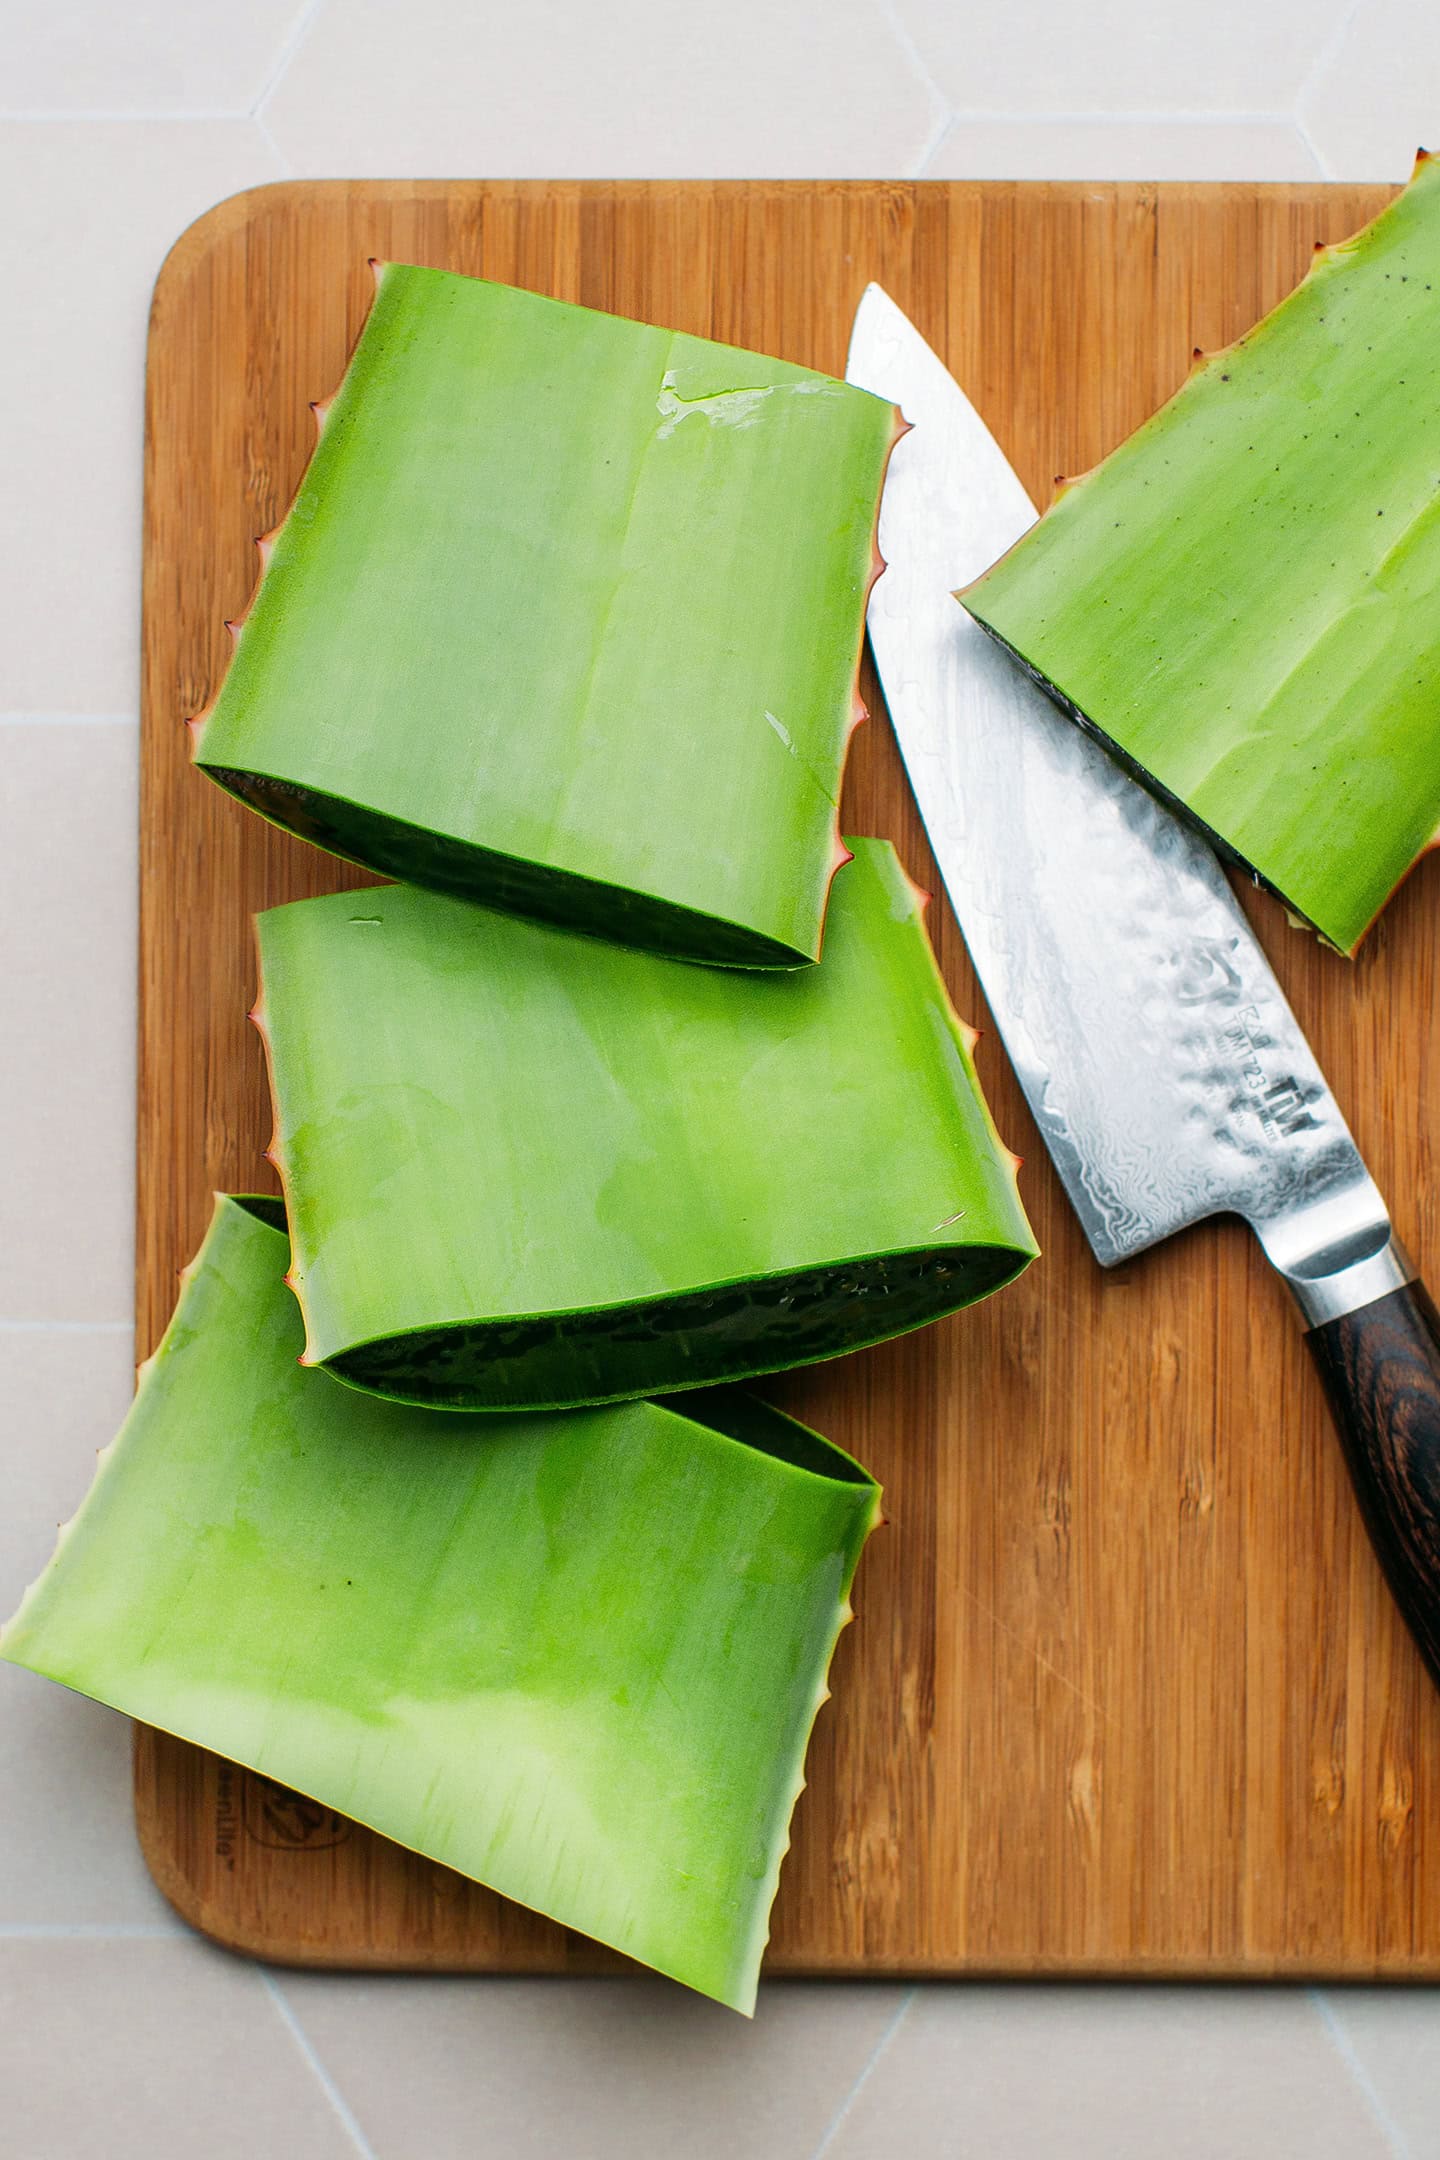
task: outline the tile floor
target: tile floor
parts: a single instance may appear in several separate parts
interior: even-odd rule
[[[135,775],[141,388],[147,292],[168,243],[220,196],[290,173],[1399,178],[1440,127],[1440,19],[1431,0],[1007,0],[729,0],[725,8],[550,0],[502,10],[478,0],[0,0],[0,276],[7,299],[0,377],[5,502],[0,531],[0,964],[6,1006],[0,1125],[10,1138],[0,1237],[0,1608],[42,1564],[129,1396]],[[184,1932],[149,1885],[128,1829],[126,1737],[119,1721],[7,1667],[0,1671],[0,2148],[9,2160],[287,2154],[291,2158],[743,2154],[766,2160],[1067,2156],[1440,2156],[1440,2009],[1433,1992],[772,1986],[753,2028],[662,1985],[341,1979],[275,1974],[218,1953]]]

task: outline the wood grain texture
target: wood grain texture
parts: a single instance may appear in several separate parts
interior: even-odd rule
[[[1425,1285],[1417,1281],[1312,1330],[1307,1337],[1334,1411],[1358,1500],[1393,1592],[1440,1687],[1440,1317]]]
[[[1238,1223],[1204,1225],[1113,1274],[1095,1267],[992,1033],[978,1055],[1002,1133],[1027,1156],[1021,1184],[1046,1256],[1013,1290],[924,1334],[777,1383],[769,1392],[861,1457],[885,1483],[889,1524],[866,1553],[775,1912],[772,1972],[1440,1975],[1440,1705],[1376,1566],[1289,1298]],[[157,286],[150,353],[146,482],[138,1303],[140,1350],[153,1346],[217,1188],[270,1188],[262,1051],[244,1016],[254,990],[250,911],[362,879],[249,815],[189,769],[184,719],[213,693],[256,569],[252,540],[286,509],[314,437],[308,403],[334,388],[369,299],[371,255],[482,273],[838,372],[862,285],[880,278],[952,365],[1036,495],[1100,458],[1184,377],[1193,347],[1225,343],[1283,295],[1323,241],[1351,232],[1387,198],[1375,187],[286,184],[225,203],[180,241]],[[227,1942],[303,1962],[519,1970],[599,1968],[616,1962],[552,1926],[190,1747],[142,1731],[137,1745],[137,1819],[157,1879],[186,1916]],[[1414,1253],[1440,1254],[1440,1208],[1432,1147],[1440,864],[1414,873],[1353,966],[1325,951],[1254,894],[1246,902]],[[937,880],[882,716],[858,735],[847,789],[846,828],[890,835],[922,884]],[[930,919],[959,1011],[986,1021],[955,925],[938,902]]]

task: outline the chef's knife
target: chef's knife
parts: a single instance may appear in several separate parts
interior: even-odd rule
[[[883,493],[878,542],[887,566],[869,600],[868,633],[892,722],[938,866],[1004,1044],[1097,1260],[1109,1267],[1211,1214],[1243,1216],[1296,1297],[1344,1444],[1355,1488],[1383,1568],[1432,1673],[1440,1682],[1440,1317],[1392,1230],[1386,1206],[1212,851],[1050,701],[952,598],[1032,525],[1036,512],[998,445],[936,355],[885,292],[870,285],[856,313],[846,377],[897,405],[913,427],[895,448]]]

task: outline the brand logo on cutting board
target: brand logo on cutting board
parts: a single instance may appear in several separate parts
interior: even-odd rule
[[[251,1841],[266,1847],[294,1851],[313,1851],[331,1848],[348,1840],[354,1826],[341,1815],[275,1781],[252,1774],[245,1777],[243,1799],[243,1826]]]
[[[328,1849],[347,1841],[355,1827],[348,1819],[281,1784],[222,1760],[218,1763],[214,1828],[214,1852],[229,1870],[235,1868],[237,1842],[242,1829],[252,1843],[283,1851],[311,1851]]]

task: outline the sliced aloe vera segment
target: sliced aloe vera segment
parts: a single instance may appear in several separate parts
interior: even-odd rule
[[[391,264],[379,269],[375,301],[290,514],[264,547],[265,567],[216,704],[196,725],[198,763],[273,821],[390,876],[698,960],[784,969],[816,957],[836,840],[839,783],[857,708],[856,673],[882,475],[898,422],[893,408],[856,387],[784,362],[448,272]]]
[[[459,1419],[365,1397],[299,1367],[300,1321],[282,1282],[287,1246],[263,1204],[222,1197],[168,1329],[88,1496],[0,1641],[1,1656],[238,1761],[748,2014],[808,1739],[860,1551],[878,1516],[878,1487],[848,1456],[778,1412],[736,1393],[532,1418]]]
[[[1355,239],[1320,251],[1306,280],[1231,349],[1203,357],[1176,396],[1102,464],[1066,489],[1032,531],[962,596],[967,609],[1160,793],[1187,811],[1223,849],[1341,950],[1350,952],[1440,825],[1440,164],[1422,157],[1409,188]]]
[[[777,977],[700,969],[399,887],[293,903],[258,917],[262,994],[255,1016],[267,1040],[275,1105],[273,1155],[285,1187],[308,1360],[357,1385],[440,1406],[530,1408],[664,1392],[806,1363],[914,1328],[1009,1282],[1036,1252],[1016,1190],[1014,1160],[999,1141],[975,1076],[968,1031],[955,1018],[923,930],[922,903],[887,842],[861,841],[837,879],[821,967]]]

